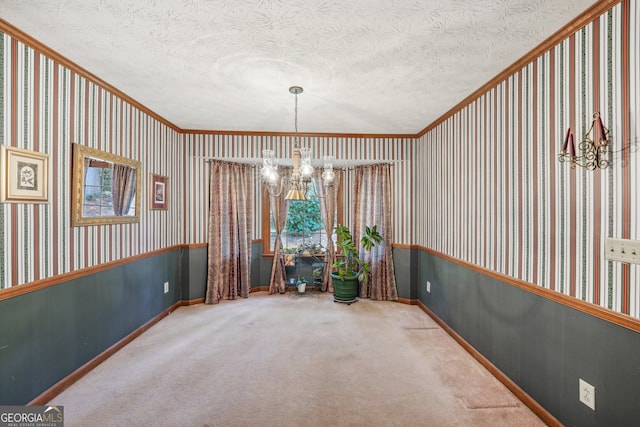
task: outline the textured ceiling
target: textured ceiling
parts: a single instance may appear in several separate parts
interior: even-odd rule
[[[299,98],[299,131],[307,132],[387,134],[415,134],[594,4],[592,0],[167,0],[0,0],[0,17],[112,85],[182,129],[291,132],[294,127],[294,96],[287,91],[291,84],[305,87]]]

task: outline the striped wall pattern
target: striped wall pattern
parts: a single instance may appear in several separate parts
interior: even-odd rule
[[[183,166],[178,160],[182,155],[180,134],[109,92],[4,33],[0,32],[0,143],[49,154],[49,204],[0,204],[0,289],[7,288],[178,244],[182,241],[181,208],[183,203],[181,189]],[[142,161],[142,180],[141,219],[139,224],[74,227],[70,226],[72,146],[73,142]],[[149,211],[149,173],[169,176],[169,211]]]
[[[290,158],[293,140],[291,136],[249,135],[198,134],[186,133],[184,137],[184,153],[183,158],[185,174],[183,190],[186,196],[184,228],[185,243],[193,244],[206,242],[206,226],[208,183],[207,179],[208,169],[206,160],[210,158],[227,159],[233,161],[243,161],[248,158],[259,159],[264,149],[274,149],[276,158]],[[311,156],[315,159],[321,159],[327,155],[333,155],[336,159],[366,161],[388,161],[392,163],[394,232],[394,243],[410,244],[412,237],[411,221],[412,203],[412,179],[410,164],[415,144],[415,138],[315,137],[300,137],[300,146],[309,146],[312,150]],[[257,190],[253,208],[255,213],[253,239],[262,239],[262,201]],[[353,174],[347,169],[345,177],[344,221],[350,223],[352,212],[351,200],[348,189],[353,187]],[[255,185],[259,188],[259,168],[255,167]]]
[[[640,317],[640,266],[607,261],[604,252],[606,237],[640,239],[639,199],[640,189],[640,61],[638,54],[640,35],[640,8],[637,1],[624,1],[471,102],[421,138],[416,147],[417,163],[427,163],[421,168],[415,167],[414,211],[415,226],[414,243],[479,266],[636,317]],[[600,112],[604,123],[611,131],[615,152],[610,156],[614,167],[597,171],[572,170],[557,160],[567,129],[573,129],[577,144],[588,129],[594,112]]]

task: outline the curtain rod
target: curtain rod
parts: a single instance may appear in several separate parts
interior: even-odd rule
[[[359,166],[369,166],[379,164],[387,164],[393,167],[395,163],[402,163],[408,160],[387,160],[383,161],[377,160],[372,160],[368,161],[366,160],[344,159],[333,159],[339,163],[344,162],[366,162],[351,166],[336,166],[334,162],[334,169],[349,170],[353,169]],[[196,159],[202,159],[206,162],[209,163],[213,161],[223,161],[235,163],[245,164],[255,168],[261,164],[261,158],[252,158],[251,162],[236,158],[229,158],[211,157],[197,156]],[[291,167],[287,165],[281,165],[287,167]],[[323,167],[320,165],[316,166],[317,167]]]

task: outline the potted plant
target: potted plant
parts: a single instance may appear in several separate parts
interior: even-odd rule
[[[306,278],[305,277],[301,277],[297,282],[296,284],[298,292],[299,293],[304,293],[306,288],[307,282]]]
[[[306,256],[310,256],[324,253],[325,251],[324,247],[320,244],[316,243],[301,243],[297,249],[297,253]]]
[[[282,250],[285,267],[285,274],[287,278],[293,277],[295,273],[295,260],[296,248],[291,248],[283,247]]]
[[[371,266],[363,261],[359,256],[358,248],[348,227],[342,225],[338,225],[335,230],[338,239],[337,246],[342,257],[336,261],[331,267],[335,270],[330,274],[333,280],[334,294],[334,301],[347,303],[349,304],[357,300],[358,286],[359,282],[368,280]],[[377,229],[377,225],[365,227],[365,233],[360,240],[364,250],[369,251],[383,240]]]

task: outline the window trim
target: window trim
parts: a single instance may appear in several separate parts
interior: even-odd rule
[[[264,185],[261,185],[262,199],[262,235],[263,251],[262,256],[269,257],[273,257],[274,254],[270,247],[270,206],[269,195]],[[344,182],[342,180],[338,187],[336,208],[337,212],[337,223],[342,225],[344,218]]]

